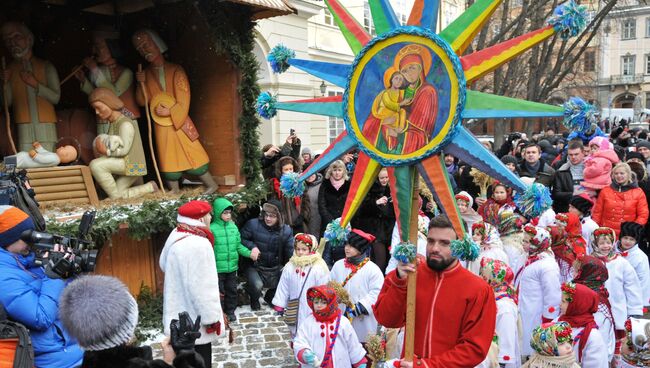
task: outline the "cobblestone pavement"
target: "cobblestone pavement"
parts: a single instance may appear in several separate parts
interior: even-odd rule
[[[236,314],[238,318],[237,322],[231,325],[235,335],[234,343],[230,344],[224,341],[219,345],[213,344],[213,351],[212,368],[250,368],[267,367],[290,368],[298,367],[289,344],[290,334],[287,327],[280,317],[275,315],[274,311],[269,306],[262,303],[262,309],[258,311],[252,311],[248,305],[238,307]],[[156,343],[152,345],[155,357],[161,357],[160,345]]]

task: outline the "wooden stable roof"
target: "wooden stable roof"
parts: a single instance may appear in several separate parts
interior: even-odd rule
[[[43,0],[43,2],[56,5],[65,5],[75,7],[88,12],[106,15],[111,15],[137,12],[155,6],[154,0]],[[286,0],[226,0],[228,1],[249,6],[253,9],[253,19],[261,19],[284,15],[292,14],[297,11],[289,5]],[[217,0],[202,0],[205,1],[219,1]],[[176,0],[171,0],[170,3]]]

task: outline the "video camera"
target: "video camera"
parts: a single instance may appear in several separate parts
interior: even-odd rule
[[[37,265],[43,265],[48,276],[55,278],[68,278],[84,272],[92,272],[95,268],[98,251],[94,249],[88,249],[93,247],[92,241],[87,239],[87,235],[92,227],[95,217],[96,211],[86,211],[83,215],[80,223],[77,237],[70,237],[32,230],[27,230],[21,234],[21,239],[31,246],[35,248],[36,258]],[[68,248],[71,248],[75,257],[65,257]],[[55,245],[61,245],[62,251],[58,252],[53,251]],[[44,256],[47,251],[48,257]]]

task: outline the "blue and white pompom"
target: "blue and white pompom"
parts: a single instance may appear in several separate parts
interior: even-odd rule
[[[266,119],[270,119],[277,115],[276,103],[277,103],[276,97],[269,92],[262,92],[258,97],[256,103],[256,109],[258,113],[261,117]]]
[[[578,97],[571,97],[564,105],[564,118],[563,123],[569,130],[573,131],[586,132],[591,128],[591,124],[595,121],[595,114],[596,112],[595,107]]]
[[[305,186],[304,182],[300,180],[300,174],[294,172],[290,172],[282,175],[280,182],[280,189],[284,195],[289,198],[301,197],[304,192]]]
[[[341,218],[337,218],[331,222],[327,225],[324,234],[325,239],[333,245],[338,246],[345,244],[347,240],[348,236],[351,231],[351,227],[348,223],[344,229],[341,225]]]
[[[396,247],[393,257],[400,262],[405,263],[412,263],[416,258],[417,252],[417,248],[414,244],[406,242],[400,242]]]
[[[515,195],[514,201],[520,211],[528,218],[532,218],[540,216],[545,211],[552,206],[552,200],[550,194],[549,188],[539,183],[534,183],[526,189],[524,193]]]
[[[569,1],[555,8],[552,16],[547,21],[548,24],[554,27],[555,31],[560,34],[562,39],[566,39],[577,36],[586,28],[587,24],[588,15],[586,6],[579,5],[573,0],[569,0]]]
[[[452,256],[457,258],[463,261],[473,261],[477,259],[479,255],[480,251],[479,247],[472,239],[468,234],[465,234],[464,238],[459,240],[452,240],[451,244],[451,248]]]
[[[288,69],[290,65],[288,60],[295,57],[295,52],[292,50],[281,44],[278,44],[272,49],[267,58],[268,62],[269,62],[274,73],[282,73]]]

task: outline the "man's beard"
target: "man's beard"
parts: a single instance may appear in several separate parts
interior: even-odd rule
[[[428,257],[427,258],[427,266],[431,269],[435,271],[442,271],[446,269],[454,262],[455,258],[446,259],[442,258],[439,260],[432,259]]]
[[[11,50],[12,56],[17,59],[20,58],[21,58],[25,55],[26,55],[29,49],[27,48],[13,47]]]

